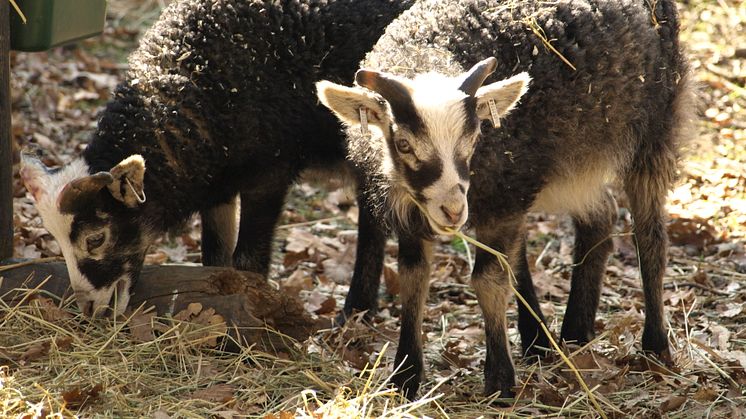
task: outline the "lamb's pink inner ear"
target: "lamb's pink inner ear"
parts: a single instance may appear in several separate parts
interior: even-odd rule
[[[37,202],[44,195],[45,191],[42,185],[44,177],[48,176],[43,170],[32,165],[25,164],[20,168],[19,174],[23,183],[26,188],[32,195]]]

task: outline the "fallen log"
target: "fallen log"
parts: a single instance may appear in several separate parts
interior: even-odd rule
[[[159,316],[170,316],[183,310],[193,303],[199,303],[205,308],[211,308],[225,319],[229,332],[245,344],[260,344],[263,348],[287,348],[288,342],[283,336],[288,336],[301,341],[306,339],[314,330],[315,323],[298,300],[270,286],[264,277],[255,273],[239,271],[230,268],[170,265],[145,266],[135,287],[129,305],[130,309],[154,307]],[[9,305],[17,303],[31,289],[37,288],[64,299],[71,294],[66,264],[59,262],[0,266],[0,298]]]

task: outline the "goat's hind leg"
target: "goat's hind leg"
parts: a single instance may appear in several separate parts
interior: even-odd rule
[[[652,174],[638,172],[630,175],[624,184],[630,203],[634,224],[634,236],[636,242],[645,302],[645,322],[642,339],[643,350],[652,352],[658,355],[665,355],[668,350],[668,343],[666,329],[664,325],[664,312],[662,299],[663,281],[667,259],[668,238],[665,223],[665,199],[668,188],[668,183],[655,178]]]
[[[256,187],[241,193],[241,210],[240,225],[236,247],[233,256],[233,265],[236,269],[250,271],[267,276],[271,259],[272,243],[277,222],[281,213],[287,191],[291,185],[291,181],[279,176],[271,182],[267,182],[260,187]]]
[[[202,264],[205,266],[232,266],[232,256],[236,244],[238,232],[238,200],[237,196],[226,203],[218,205],[209,209],[201,211],[200,214],[202,224],[201,239]]]
[[[617,207],[614,199],[610,192],[606,191],[602,199],[592,212],[583,216],[573,216],[573,222],[575,227],[574,266],[572,273],[570,295],[562,326],[561,337],[565,342],[573,342],[581,345],[589,342],[595,337],[594,324],[600,297],[601,288],[609,254],[613,251],[613,242],[611,236],[614,224],[617,218]]]
[[[385,232],[372,213],[365,197],[359,194],[358,199],[359,210],[358,231],[358,242],[356,250],[356,257],[354,270],[348,294],[346,298],[343,310],[335,321],[343,325],[347,318],[355,312],[366,311],[366,318],[372,318],[378,310],[378,292],[383,265],[386,236]]]

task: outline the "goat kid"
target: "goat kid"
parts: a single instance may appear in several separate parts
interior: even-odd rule
[[[413,399],[423,378],[421,323],[427,293],[434,235],[462,227],[468,220],[480,241],[506,254],[518,281],[517,288],[535,312],[541,314],[526,258],[525,223],[527,212],[535,210],[570,213],[576,232],[571,290],[560,338],[583,345],[594,338],[594,325],[606,260],[613,248],[610,236],[616,216],[616,205],[606,186],[614,179],[620,180],[630,201],[644,291],[646,311],[642,349],[665,356],[668,349],[661,292],[666,259],[665,198],[675,176],[679,145],[691,107],[687,65],[679,48],[676,8],[672,0],[657,1],[652,9],[642,0],[603,1],[599,0],[521,1],[505,3],[495,0],[422,0],[391,24],[354,77],[358,86],[347,87],[325,81],[316,84],[320,100],[348,125],[349,158],[366,176],[365,193],[380,219],[387,217],[398,235],[402,309],[400,340],[395,360],[399,368],[392,381]],[[486,322],[485,393],[512,397],[515,374],[508,343],[506,313],[510,291],[507,274],[490,254],[478,249],[471,279]],[[539,324],[519,303],[518,320],[524,355],[540,355],[550,345]],[[556,52],[549,50],[525,25],[528,20],[542,28]]]
[[[273,234],[288,188],[306,168],[346,172],[346,145],[336,119],[315,99],[314,82],[322,77],[350,81],[360,60],[394,18],[411,5],[412,1],[388,0],[182,0],[171,3],[129,59],[130,69],[105,109],[91,141],[82,157],[55,171],[48,171],[38,160],[25,156],[20,173],[36,204],[45,226],[61,246],[79,308],[89,315],[112,307],[117,315],[125,310],[148,248],[155,238],[185,222],[198,211],[203,221],[202,244],[204,265],[226,265],[267,274]],[[367,214],[365,201],[361,201],[360,238],[353,288],[344,310],[375,310],[376,292],[366,289],[379,283],[385,236]],[[240,192],[240,227],[237,216]]]

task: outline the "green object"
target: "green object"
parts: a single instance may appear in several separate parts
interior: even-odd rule
[[[78,40],[99,34],[103,31],[106,7],[106,0],[15,0],[27,19],[27,24],[23,23],[20,17],[14,10],[10,9],[10,31],[11,49],[15,50],[32,52],[46,50],[64,43]]]

